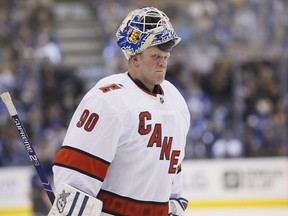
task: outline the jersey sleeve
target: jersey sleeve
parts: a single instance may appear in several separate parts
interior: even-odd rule
[[[116,106],[113,106],[112,100],[108,100],[101,92],[96,89],[93,90],[98,93],[91,93],[91,90],[81,101],[74,114],[69,125],[62,147],[55,156],[53,169],[55,186],[56,188],[63,183],[70,185],[93,196],[97,195],[105,178],[109,167],[115,155],[122,128],[122,124],[117,111]]]
[[[170,198],[176,198],[181,197],[182,191],[182,173],[180,170],[175,176],[173,180],[173,184],[172,191]]]

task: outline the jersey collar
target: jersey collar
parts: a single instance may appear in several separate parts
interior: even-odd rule
[[[164,95],[164,93],[162,87],[159,85],[155,85],[153,90],[151,93],[150,91],[141,81],[137,79],[133,79],[129,73],[128,71],[128,75],[133,82],[141,89],[146,92],[146,93],[151,94],[155,96],[158,94]]]

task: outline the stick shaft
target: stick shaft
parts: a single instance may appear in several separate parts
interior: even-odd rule
[[[8,92],[4,92],[6,93],[1,94],[1,98],[5,105],[17,129],[21,139],[23,143],[31,161],[34,166],[43,186],[43,187],[46,192],[51,203],[52,205],[55,199],[55,196],[53,192],[50,184],[47,179],[39,160],[31,144],[27,133],[17,113],[16,109]]]

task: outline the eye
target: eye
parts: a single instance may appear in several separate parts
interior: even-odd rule
[[[153,54],[152,57],[155,61],[156,60],[160,58],[160,55],[158,54]]]

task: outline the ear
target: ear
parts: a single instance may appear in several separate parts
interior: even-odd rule
[[[137,55],[132,55],[134,56],[131,56],[129,60],[134,66],[138,67],[139,65],[139,57],[141,56]]]

